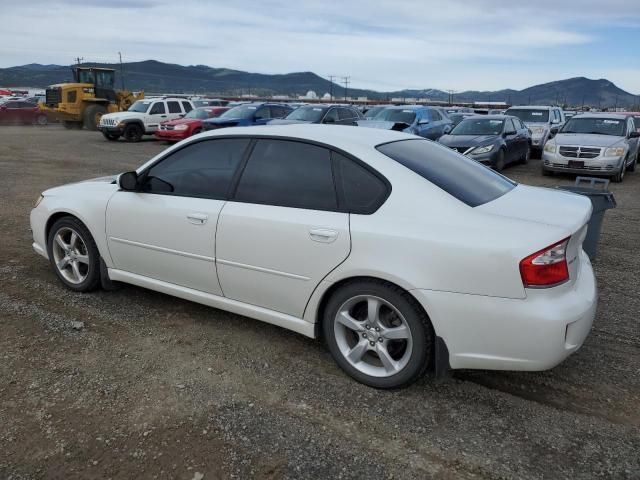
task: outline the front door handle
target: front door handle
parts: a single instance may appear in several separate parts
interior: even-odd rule
[[[335,241],[338,236],[338,232],[334,230],[322,228],[314,228],[309,231],[310,238],[315,241],[323,243],[331,243]]]
[[[197,225],[202,225],[206,223],[208,219],[208,215],[200,213],[191,213],[187,215],[187,218],[189,222]]]

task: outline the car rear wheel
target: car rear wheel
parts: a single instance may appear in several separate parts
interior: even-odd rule
[[[504,169],[505,165],[505,153],[503,149],[500,149],[497,156],[496,160],[494,164],[494,169],[499,172],[500,172]]]
[[[123,134],[125,141],[130,142],[139,142],[142,138],[144,132],[143,131],[142,127],[137,124],[130,124],[125,127]]]
[[[397,287],[374,280],[350,283],[336,291],[329,300],[324,311],[323,322],[323,332],[329,349],[336,362],[345,372],[360,382],[373,387],[386,389],[403,387],[417,380],[427,369],[431,356],[433,341],[432,327],[426,314],[408,293]]]
[[[47,246],[49,258],[55,273],[58,277],[69,289],[80,292],[85,292],[93,290],[98,287],[100,280],[99,252],[94,240],[86,226],[75,217],[67,216],[56,221],[49,232]]]
[[[42,114],[36,117],[36,123],[37,125],[41,125],[43,126],[48,124],[48,118],[46,115]]]

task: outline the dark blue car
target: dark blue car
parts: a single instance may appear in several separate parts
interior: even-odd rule
[[[220,117],[203,120],[202,125],[204,130],[210,130],[227,127],[242,126],[265,125],[271,120],[285,117],[294,110],[289,106],[284,104],[268,103],[249,103],[236,106],[225,112]]]

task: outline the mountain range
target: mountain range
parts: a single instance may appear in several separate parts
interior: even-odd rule
[[[344,96],[344,87],[321,77],[312,72],[299,72],[284,74],[261,74],[223,68],[215,68],[203,65],[185,66],[160,62],[155,60],[126,63],[122,65],[125,87],[130,90],[143,90],[156,93],[188,93],[233,96],[248,94],[267,96],[278,94],[295,96],[302,95],[311,90],[320,95],[330,92],[337,98]],[[573,106],[587,105],[599,107],[637,107],[640,103],[640,95],[634,95],[619,88],[609,80],[577,77],[533,86],[522,90],[507,89],[496,91],[466,91],[453,94],[453,102],[477,102],[501,101],[511,104],[563,104]],[[0,87],[36,87],[43,88],[49,85],[73,80],[70,66],[29,64],[0,69]],[[384,92],[363,89],[349,88],[348,93],[349,97],[367,97],[373,100],[387,100],[393,98],[413,98],[448,101],[451,95],[443,90],[431,89]],[[116,69],[116,85],[121,88],[120,64],[88,64],[89,65]]]

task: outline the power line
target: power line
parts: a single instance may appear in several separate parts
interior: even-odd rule
[[[77,65],[79,65],[84,61],[84,57],[76,57],[75,60]]]
[[[342,77],[345,87],[344,86],[345,90],[344,99],[346,101],[348,97],[348,86],[350,82],[350,76],[345,76],[343,77]]]

